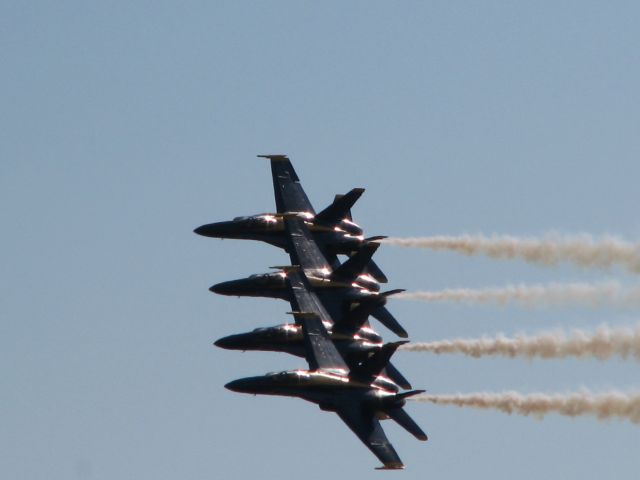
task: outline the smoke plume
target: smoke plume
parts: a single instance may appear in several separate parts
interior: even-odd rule
[[[418,300],[430,302],[440,302],[444,301],[475,304],[490,304],[505,305],[511,302],[515,302],[529,307],[557,305],[586,305],[596,307],[608,305],[627,307],[640,305],[640,287],[624,287],[617,282],[596,283],[598,284],[580,283],[555,283],[544,285],[512,285],[504,287],[499,287],[479,289],[448,289],[437,291],[426,291],[406,292],[398,294],[393,298],[408,300]]]
[[[386,238],[383,242],[392,245],[407,247],[454,251],[468,255],[483,254],[496,259],[510,259],[519,258],[531,263],[546,265],[555,265],[563,261],[570,262],[585,267],[607,268],[618,265],[636,273],[640,273],[640,244],[630,242],[611,236],[605,236],[597,238],[587,234],[570,236],[550,234],[540,238],[504,236],[493,235],[489,237],[480,234],[476,235],[446,236],[437,236],[413,238]]]
[[[550,359],[554,358],[577,357],[594,357],[600,360],[604,360],[616,355],[626,358],[631,356],[640,361],[640,326],[633,328],[611,328],[603,325],[594,332],[587,332],[576,330],[569,336],[562,332],[552,332],[531,336],[520,334],[511,339],[500,334],[493,338],[465,339],[459,339],[407,344],[400,347],[402,350],[416,352],[428,352],[437,354],[450,353],[459,353],[477,358],[482,356],[497,355],[513,357],[538,357]]]
[[[484,392],[467,394],[441,395],[421,394],[410,399],[415,401],[446,405],[451,405],[484,409],[496,409],[509,414],[514,413],[525,415],[531,415],[541,418],[550,412],[573,417],[581,415],[592,415],[601,420],[617,417],[628,419],[634,423],[640,423],[640,394],[628,394],[617,392],[594,394],[585,391],[578,393],[550,395],[541,393],[523,394],[515,392],[489,393]]]

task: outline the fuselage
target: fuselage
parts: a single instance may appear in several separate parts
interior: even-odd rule
[[[271,272],[262,274],[255,274],[245,278],[218,283],[210,288],[212,292],[224,295],[235,296],[246,296],[276,298],[287,300],[290,299],[285,280],[286,272]],[[359,299],[377,296],[381,286],[374,278],[367,274],[362,274],[352,281],[342,281],[330,278],[330,273],[328,269],[326,271],[306,272],[310,285],[314,290],[326,292],[339,292],[344,295],[347,300],[355,301]]]
[[[382,410],[386,408],[404,405],[404,400],[394,398],[400,389],[394,382],[380,374],[372,383],[363,382],[349,378],[346,371],[340,370],[319,370],[315,371],[301,370],[293,370],[234,380],[224,386],[228,389],[237,392],[243,393],[298,397],[317,404],[324,410],[334,410],[349,401],[369,408]]]
[[[286,250],[288,246],[282,215],[270,213],[237,217],[230,221],[218,222],[204,225],[195,229],[195,233],[208,237],[226,239],[241,239],[262,241]],[[364,241],[363,232],[360,227],[348,219],[343,219],[335,225],[324,225],[315,223],[313,215],[308,213],[303,213],[306,225],[312,233],[316,242],[335,254],[347,254],[358,250]]]
[[[227,349],[240,350],[274,351],[287,353],[301,357],[305,357],[304,335],[300,325],[292,324],[284,324],[279,326],[257,328],[250,332],[231,335],[222,338],[215,342],[216,346]],[[348,363],[360,361],[379,349],[383,345],[382,337],[369,327],[363,327],[353,334],[349,335],[332,331],[332,326],[329,322],[325,322],[329,335],[338,350]]]

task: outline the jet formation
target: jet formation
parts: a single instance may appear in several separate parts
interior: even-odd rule
[[[226,349],[282,352],[306,358],[308,370],[293,370],[239,379],[225,384],[233,392],[298,397],[318,405],[320,409],[336,413],[383,464],[379,469],[403,469],[404,465],[379,424],[382,419],[393,419],[419,440],[426,441],[428,437],[403,408],[407,398],[425,390],[411,390],[411,384],[390,361],[392,355],[405,341],[385,343],[368,321],[371,316],[400,337],[405,338],[409,335],[386,307],[387,299],[401,289],[381,291],[380,283],[387,283],[387,277],[372,259],[383,236],[365,238],[362,230],[351,218],[351,208],[365,190],[357,187],[344,195],[336,195],[334,202],[317,214],[313,208],[288,157],[284,155],[259,155],[270,160],[277,212],[237,217],[233,220],[207,224],[196,228],[193,232],[207,237],[262,241],[287,251],[292,265],[273,267],[276,271],[219,283],[209,290],[222,295],[276,298],[290,302],[293,322],[271,327],[259,327],[250,332],[229,335],[216,341],[214,345]],[[348,256],[343,263],[338,255]]]

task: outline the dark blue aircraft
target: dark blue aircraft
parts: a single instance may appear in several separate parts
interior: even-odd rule
[[[369,326],[368,317],[373,316],[399,336],[408,337],[407,333],[385,306],[389,296],[402,290],[380,292],[380,283],[388,280],[371,259],[379,245],[374,241],[383,237],[364,238],[361,229],[351,221],[350,209],[364,190],[356,189],[338,198],[318,215],[312,208],[287,157],[280,155],[270,156],[277,212],[206,225],[194,230],[199,234],[213,237],[261,240],[285,249],[290,255],[292,266],[276,267],[279,271],[217,284],[210,288],[214,293],[281,298],[290,302],[295,323],[263,328],[218,339],[214,344],[226,349],[278,351],[306,357],[309,370],[294,370],[237,380],[227,384],[226,388],[237,392],[298,397],[317,404],[323,410],[336,412],[349,427],[383,464],[382,469],[402,469],[404,465],[382,429],[379,420],[391,418],[421,441],[428,437],[403,409],[407,398],[424,390],[400,392],[401,388],[410,389],[411,385],[389,361],[395,351],[403,342],[384,344],[382,338]],[[346,254],[350,257],[341,265],[337,254]]]
[[[322,410],[335,412],[384,465],[380,469],[403,469],[404,465],[380,425],[380,419],[391,418],[421,441],[427,440],[427,436],[403,408],[407,397],[424,392],[419,390],[400,393],[398,385],[380,372],[388,365],[390,357],[402,342],[386,344],[361,363],[354,366],[347,365],[332,341],[323,323],[323,312],[315,308],[319,303],[302,269],[287,270],[286,282],[292,293],[292,304],[296,308],[295,317],[302,331],[308,370],[286,371],[236,380],[224,385],[230,390],[243,393],[298,397],[317,404]]]
[[[289,251],[289,244],[284,227],[282,213],[297,212],[304,220],[313,235],[314,240],[331,264],[335,267],[338,263],[337,254],[353,255],[365,242],[385,237],[364,238],[362,229],[352,221],[350,209],[365,190],[361,188],[353,189],[345,195],[337,195],[333,203],[319,213],[316,213],[307,196],[289,159],[283,155],[261,155],[261,157],[270,159],[277,212],[237,217],[230,221],[218,222],[204,225],[193,230],[197,234],[213,238],[244,239],[262,241]],[[388,279],[372,260],[367,267],[369,274],[379,282],[385,283]]]
[[[307,227],[305,221],[296,214],[285,214],[285,228],[289,244],[289,251],[292,263],[303,268],[310,287],[316,292],[331,317],[337,321],[343,318],[353,305],[362,303],[377,306],[370,310],[371,315],[396,334],[404,338],[408,336],[406,330],[402,327],[385,306],[388,297],[403,290],[396,290],[380,293],[378,283],[371,275],[361,273],[379,246],[374,241],[363,245],[358,252],[334,270],[315,242],[312,234]],[[212,292],[225,295],[277,298],[291,301],[291,296],[285,284],[286,272],[279,272],[252,275],[246,278],[219,283],[209,288]]]

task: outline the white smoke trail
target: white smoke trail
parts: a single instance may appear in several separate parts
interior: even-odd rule
[[[556,305],[567,305],[576,304],[596,307],[606,305],[627,307],[640,305],[640,287],[623,287],[617,282],[606,282],[597,284],[579,283],[570,283],[566,284],[556,283],[544,285],[513,285],[509,286],[478,289],[448,289],[437,291],[427,291],[405,292],[398,294],[392,297],[398,299],[437,302],[447,301],[461,303],[505,305],[510,302],[514,302],[530,307]]]
[[[383,242],[392,245],[407,247],[454,251],[468,255],[483,254],[496,259],[507,259],[520,258],[528,262],[546,265],[555,265],[563,261],[571,262],[584,267],[608,268],[615,265],[619,265],[635,273],[640,273],[640,243],[631,243],[613,236],[604,236],[597,238],[587,234],[568,236],[549,234],[541,238],[504,236],[493,235],[489,237],[480,235],[438,236],[411,238],[386,238]]]
[[[550,332],[532,336],[520,334],[511,339],[499,334],[496,338],[458,339],[418,343],[411,343],[401,346],[402,350],[414,352],[429,352],[438,354],[449,353],[459,353],[475,357],[492,355],[548,358],[583,357],[593,357],[604,360],[616,355],[626,358],[632,355],[636,360],[640,360],[640,325],[633,328],[611,328],[603,325],[594,332],[587,332],[576,330],[569,336],[562,332]]]
[[[461,407],[470,407],[484,409],[496,409],[509,414],[514,413],[525,415],[533,415],[540,418],[549,413],[553,412],[572,417],[583,415],[593,415],[602,420],[614,417],[626,418],[635,423],[640,423],[640,394],[628,394],[617,392],[594,394],[586,392],[550,395],[541,393],[523,394],[515,392],[489,393],[484,392],[467,394],[439,395],[421,394],[410,399],[415,401],[446,405],[455,405]]]

